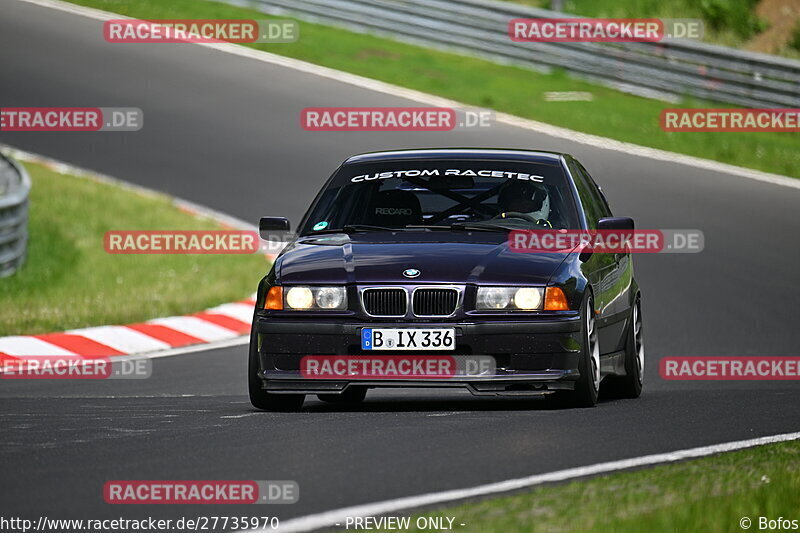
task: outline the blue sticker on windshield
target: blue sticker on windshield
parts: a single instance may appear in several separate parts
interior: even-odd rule
[[[317,223],[313,226],[313,230],[317,231],[325,229],[328,225],[328,221],[322,221]]]

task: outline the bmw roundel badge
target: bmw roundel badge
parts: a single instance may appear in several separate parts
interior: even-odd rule
[[[419,276],[421,272],[417,269],[413,268],[410,268],[403,271],[403,275],[408,278],[415,278]]]

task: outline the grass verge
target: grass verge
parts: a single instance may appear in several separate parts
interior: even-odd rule
[[[490,533],[535,532],[585,533],[590,532],[638,533],[644,532],[687,532],[722,533],[741,531],[740,521],[744,516],[751,520],[750,530],[759,531],[759,517],[775,520],[781,517],[798,520],[798,495],[800,491],[800,441],[791,441],[641,470],[614,474],[552,486],[546,486],[513,495],[438,509],[411,517],[412,531],[419,517],[454,517],[455,531]]]
[[[248,45],[255,48],[442,96],[471,105],[489,108],[548,123],[619,140],[794,177],[800,177],[800,134],[767,132],[745,133],[663,132],[659,125],[659,114],[664,107],[732,107],[727,105],[687,100],[677,105],[666,105],[662,102],[634,96],[572,78],[561,71],[548,75],[467,56],[425,48],[371,35],[300,21],[300,40],[290,44],[260,44]],[[253,10],[205,0],[77,0],[76,3],[143,19],[164,19],[185,18],[210,19],[265,18],[264,14]],[[594,96],[591,102],[545,102],[544,93],[550,91],[589,91]],[[309,100],[308,107],[320,104]],[[283,127],[299,127],[297,122]]]
[[[199,218],[179,210],[168,197],[158,194],[144,195],[109,184],[57,173],[41,165],[26,163],[32,182],[30,197],[28,256],[23,268],[11,277],[0,279],[0,335],[35,334],[96,325],[130,323],[157,317],[195,312],[211,306],[247,297],[253,292],[266,267],[264,255],[109,255],[104,251],[103,236],[108,230],[183,230],[222,229],[215,221]]]

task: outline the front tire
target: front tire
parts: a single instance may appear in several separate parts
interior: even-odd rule
[[[603,394],[616,398],[636,398],[640,396],[642,391],[645,354],[643,340],[643,326],[641,310],[641,300],[638,295],[631,311],[631,320],[627,331],[624,351],[625,357],[625,369],[626,375],[607,379],[608,383],[604,383]]]
[[[578,367],[580,376],[568,398],[569,404],[575,407],[594,407],[598,400],[600,381],[600,351],[597,328],[597,323],[593,303],[593,297],[589,294],[581,309],[581,325],[582,347],[579,358]]]
[[[263,381],[258,375],[260,368],[260,364],[252,333],[251,338],[248,362],[248,385],[250,402],[255,408],[266,411],[281,412],[297,411],[301,408],[304,401],[305,395],[299,394],[271,394],[263,389]]]

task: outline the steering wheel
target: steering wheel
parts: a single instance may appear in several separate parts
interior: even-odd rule
[[[493,218],[492,220],[495,220],[509,218],[515,218],[522,219],[526,221],[530,222],[538,226],[544,226],[549,228],[553,227],[550,221],[546,219],[539,219],[529,214],[520,212],[512,212],[507,212],[501,213]]]

